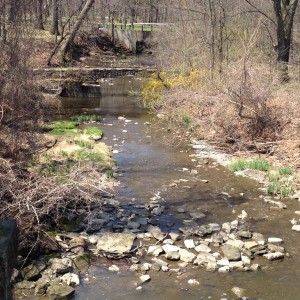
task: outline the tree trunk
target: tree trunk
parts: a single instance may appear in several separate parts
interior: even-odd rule
[[[290,1],[284,0],[273,0],[274,9],[276,17],[277,23],[277,44],[276,48],[277,52],[277,61],[279,66],[281,81],[285,82],[289,80],[288,69],[288,65],[290,58],[290,50],[292,38],[292,32],[295,14],[299,0]]]
[[[50,31],[52,35],[59,35],[59,5],[60,0],[53,0],[52,3],[52,20],[51,31]]]
[[[36,7],[37,11],[35,12],[37,13],[36,26],[37,29],[44,30],[43,21],[43,0],[37,0]]]
[[[72,30],[68,39],[62,51],[62,59],[61,57],[62,62],[66,62],[66,57],[69,52],[70,54],[71,47],[73,43],[77,32],[81,26],[84,20],[84,19],[93,5],[95,1],[96,0],[87,0],[81,12],[80,13],[76,23]]]

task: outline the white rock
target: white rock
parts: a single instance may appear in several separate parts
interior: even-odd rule
[[[163,272],[168,272],[169,271],[169,267],[167,266],[162,266],[161,269]]]
[[[78,286],[80,284],[80,280],[78,275],[73,273],[67,273],[62,276],[61,275],[61,280],[67,284],[67,285],[72,286]]]
[[[248,257],[243,255],[242,254],[241,259],[245,265],[250,265],[251,263],[251,259]]]
[[[180,239],[180,237],[178,233],[173,233],[173,232],[169,234],[170,238],[174,241],[176,241]]]
[[[273,252],[275,253],[270,253],[262,255],[265,257],[269,260],[271,261],[274,260],[284,258],[284,253],[278,252]]]
[[[217,268],[217,264],[214,262],[210,262],[212,261],[208,262],[207,266],[206,267],[206,271],[215,271]]]
[[[189,285],[199,285],[200,284],[199,281],[198,281],[195,279],[189,279],[188,282]]]
[[[283,239],[275,237],[271,237],[269,238],[268,239],[268,243],[276,244],[283,243]]]
[[[250,250],[251,249],[257,246],[258,246],[258,242],[254,241],[246,241],[244,245],[246,249]]]
[[[218,272],[221,273],[228,273],[230,269],[229,270],[229,266],[224,266],[220,268],[219,268]]]
[[[163,245],[162,248],[166,253],[171,252],[178,252],[180,248],[179,247],[174,245],[166,244],[167,245]]]
[[[207,246],[203,244],[201,244],[196,247],[195,248],[196,251],[199,252],[205,252],[210,253],[212,250]]]
[[[293,232],[294,231],[300,232],[300,225],[293,225],[292,228]]]
[[[220,266],[229,266],[229,262],[228,258],[224,257],[226,258],[223,258],[217,261],[217,265]]]
[[[150,270],[152,265],[149,263],[144,263],[141,267],[141,271],[149,271]]]
[[[235,269],[242,270],[244,266],[244,265],[243,261],[239,261],[235,262],[230,262],[229,265],[230,270],[237,270]]]
[[[228,244],[240,249],[241,250],[243,248],[244,244],[244,242],[240,240],[234,239],[236,240],[231,240],[231,239],[227,241],[226,244]]]
[[[237,217],[243,220],[247,218],[248,216],[247,212],[244,210],[242,210],[242,213]]]
[[[237,297],[242,298],[245,296],[246,290],[242,288],[237,287],[233,287],[231,290]]]
[[[142,283],[149,282],[151,279],[151,277],[147,274],[145,275],[140,276],[140,280]]]
[[[184,249],[179,249],[180,259],[181,260],[185,262],[191,263],[196,257],[196,255],[195,254]]]
[[[119,272],[119,270],[120,270],[118,266],[114,265],[111,265],[108,269],[110,270],[108,271],[115,272]]]
[[[126,118],[122,116],[119,116],[118,119],[119,120],[123,121],[127,119]]]
[[[195,245],[194,240],[190,239],[186,240],[184,240],[184,244],[186,248],[191,249],[195,248]]]
[[[151,245],[153,246],[149,246],[147,253],[148,255],[159,256],[162,252],[163,254],[163,250],[161,246],[157,245]]]

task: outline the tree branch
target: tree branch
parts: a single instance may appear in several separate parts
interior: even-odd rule
[[[265,13],[258,8],[252,3],[248,0],[243,0],[250,5],[252,7],[258,12],[264,16],[268,19],[275,25],[277,25],[275,21]]]

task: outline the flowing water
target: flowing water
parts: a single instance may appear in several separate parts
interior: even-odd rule
[[[163,232],[176,231],[184,219],[189,219],[189,213],[199,210],[205,212],[206,216],[201,223],[221,223],[234,220],[243,209],[248,212],[250,229],[262,233],[267,237],[273,236],[284,238],[286,250],[291,255],[280,261],[268,262],[263,258],[255,260],[261,265],[267,267],[257,272],[242,272],[236,271],[225,274],[214,272],[207,272],[204,268],[194,267],[188,268],[186,272],[179,276],[175,273],[169,273],[150,271],[151,281],[143,285],[143,291],[135,290],[139,275],[128,270],[130,265],[123,261],[112,261],[120,266],[120,273],[108,272],[108,262],[103,260],[94,263],[88,270],[91,279],[76,289],[75,299],[89,300],[108,299],[131,299],[170,299],[174,300],[187,299],[237,299],[230,290],[235,286],[246,289],[247,299],[300,300],[300,242],[300,234],[292,232],[289,220],[295,216],[294,211],[299,209],[299,203],[294,200],[284,200],[288,206],[287,210],[272,209],[259,197],[262,193],[256,183],[249,179],[235,176],[231,172],[211,161],[206,164],[199,164],[194,157],[195,152],[189,145],[173,148],[163,144],[159,133],[153,131],[145,122],[151,121],[134,92],[139,88],[140,79],[132,77],[103,80],[103,94],[101,98],[86,99],[62,99],[63,107],[67,116],[82,113],[98,113],[104,117],[100,127],[104,132],[104,141],[118,151],[113,157],[118,163],[120,185],[116,192],[116,197],[123,206],[138,210],[155,195],[161,195],[160,204],[166,207],[164,214],[156,220]],[[191,278],[199,280],[200,286],[189,286],[187,282]],[[118,121],[118,116],[123,116],[132,122]],[[184,208],[186,213],[178,214],[177,208]],[[191,175],[191,169],[196,169],[198,174]],[[178,182],[177,187],[170,186],[174,181]],[[208,180],[207,184],[202,180]]]

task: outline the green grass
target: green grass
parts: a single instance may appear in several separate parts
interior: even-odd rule
[[[247,166],[247,162],[244,160],[240,160],[236,161],[236,162],[229,165],[229,169],[235,172],[236,171],[244,170],[248,168]]]
[[[265,171],[269,171],[270,169],[270,165],[268,161],[264,160],[253,160],[248,162],[248,168],[256,170]]]
[[[190,120],[189,116],[185,115],[182,117],[182,120],[185,125],[189,125],[190,124]]]
[[[86,135],[95,136],[99,138],[99,139],[101,138],[103,133],[102,130],[97,127],[96,127],[88,126],[90,127],[86,127],[84,131],[84,133],[88,134]]]
[[[76,153],[77,159],[79,161],[89,160],[94,161],[103,161],[103,154],[99,152],[96,152],[84,150],[81,150]]]
[[[78,115],[71,117],[71,121],[84,122],[100,122],[102,120],[101,116],[97,115]]]
[[[270,169],[270,165],[268,161],[259,159],[255,160],[248,161],[240,159],[234,163],[230,165],[229,164],[229,169],[233,171],[238,171],[248,169],[250,169],[262,171],[269,171]]]
[[[106,176],[110,178],[114,176],[114,173],[112,169],[109,169],[105,171]]]
[[[77,135],[81,132],[80,131],[77,127],[79,124],[78,122],[72,121],[57,121],[46,127],[49,129],[49,133],[55,136],[70,135],[72,136]]]
[[[75,140],[74,143],[79,146],[83,148],[92,149],[94,148],[92,143],[87,142],[82,140]]]
[[[279,174],[283,176],[290,175],[294,174],[293,173],[293,170],[291,168],[287,167],[282,167],[278,169]]]

